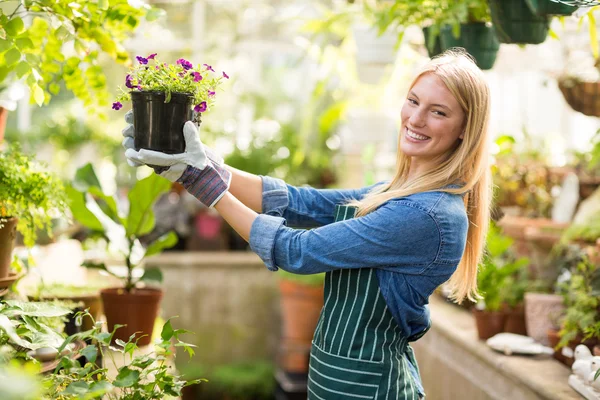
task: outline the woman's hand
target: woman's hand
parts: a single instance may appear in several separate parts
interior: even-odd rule
[[[185,142],[185,152],[177,154],[168,154],[156,151],[144,149],[136,151],[133,145],[133,138],[127,135],[122,145],[126,148],[125,155],[129,164],[133,166],[146,165],[151,166],[160,175],[173,182],[179,182],[193,195],[205,205],[211,208],[227,191],[231,181],[231,173],[217,163],[213,162],[207,154],[203,145],[198,136],[198,132],[193,122],[189,121],[184,126],[183,131]]]

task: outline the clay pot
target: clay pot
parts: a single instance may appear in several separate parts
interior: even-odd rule
[[[598,342],[596,339],[589,339],[585,341],[582,340],[582,336],[578,335],[575,339],[569,342],[566,347],[570,348],[574,351],[575,347],[580,344],[586,345],[590,349],[591,353]],[[563,348],[554,351],[553,357],[570,368],[575,361],[573,357],[568,357],[563,354]],[[555,329],[551,329],[547,331],[549,343],[551,347],[554,348],[557,346],[560,340],[559,334],[559,330]]]
[[[126,342],[132,334],[137,333],[136,337],[139,337],[138,346],[142,346],[150,344],[155,321],[158,315],[159,305],[163,295],[163,290],[151,288],[134,289],[129,293],[122,288],[108,288],[100,291],[103,304],[104,311],[107,321],[108,332],[112,332],[116,324],[127,325],[116,330],[113,340],[120,339]]]
[[[0,279],[8,277],[12,260],[12,255],[17,234],[16,227],[18,219],[15,216],[7,220],[0,229]]]
[[[552,329],[558,318],[564,311],[563,299],[560,295],[541,293],[526,293],[524,303],[526,328],[528,335],[537,341],[547,346],[550,345],[548,338],[548,330]]]
[[[524,305],[521,304],[512,309],[506,308],[504,312],[506,313],[506,317],[503,331],[527,336],[526,321]]]
[[[485,340],[499,333],[503,333],[506,320],[506,313],[503,311],[489,311],[472,309],[476,324],[479,339]]]
[[[594,345],[593,352],[594,356],[600,356],[600,345],[596,345],[595,347]]]

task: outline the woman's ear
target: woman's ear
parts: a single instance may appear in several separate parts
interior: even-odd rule
[[[460,134],[458,138],[462,140],[464,139],[464,130],[463,133]]]

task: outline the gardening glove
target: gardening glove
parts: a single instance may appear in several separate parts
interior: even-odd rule
[[[134,121],[133,110],[129,110],[125,115],[125,121],[128,125],[121,131],[124,138],[122,145],[126,150],[131,149],[135,150],[134,143]],[[219,156],[211,149],[207,147],[202,144],[202,145],[207,156],[213,163],[223,168],[224,163],[223,159]],[[145,164],[127,158],[127,162],[130,166],[134,167],[138,167]]]
[[[213,207],[228,190],[231,182],[231,173],[222,166],[212,161],[207,155],[205,149],[198,136],[198,132],[193,122],[187,121],[184,126],[183,131],[186,146],[184,153],[174,154],[168,154],[156,151],[144,149],[137,151],[133,148],[127,148],[125,155],[131,163],[144,164],[153,167],[158,174],[173,182],[180,182],[186,190],[208,207]]]

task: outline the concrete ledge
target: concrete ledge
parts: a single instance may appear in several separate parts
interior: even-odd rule
[[[535,399],[562,400],[580,399],[579,395],[568,386],[569,369],[549,356],[506,356],[492,350],[482,341],[478,340],[474,319],[469,312],[446,302],[435,295],[430,298],[430,306],[433,324],[432,329],[420,340],[413,343],[428,400],[449,400],[462,399],[477,400],[500,399],[531,400]]]
[[[166,252],[149,258],[145,261],[145,265],[169,269],[176,268],[211,268],[215,267],[248,268],[261,268],[270,273],[260,258],[254,253],[241,251],[239,252]]]

